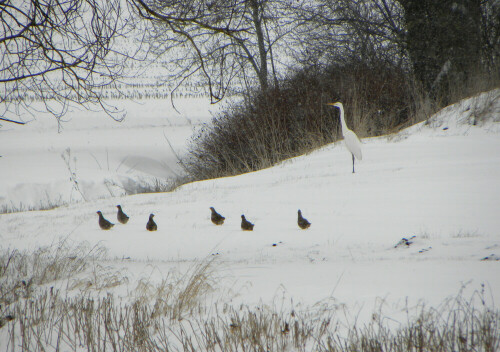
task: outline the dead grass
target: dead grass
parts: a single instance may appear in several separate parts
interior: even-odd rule
[[[67,350],[85,349],[91,351],[276,351],[395,351],[477,351],[494,352],[500,348],[500,315],[499,311],[477,303],[485,298],[480,292],[467,301],[461,296],[445,301],[438,309],[419,305],[417,315],[408,315],[408,321],[395,328],[386,323],[387,319],[374,320],[365,325],[352,324],[346,334],[339,323],[339,311],[334,309],[320,310],[281,310],[274,307],[225,306],[210,316],[196,314],[181,320],[172,320],[168,312],[159,315],[157,307],[146,302],[119,303],[112,295],[102,298],[91,298],[80,296],[74,298],[64,297],[57,291],[45,291],[32,299],[16,303],[9,311],[15,318],[7,323],[0,333],[8,339],[7,348],[18,349],[25,351]]]
[[[484,287],[467,299],[461,292],[455,297],[449,298],[436,308],[421,304],[416,307],[406,307],[406,318],[397,320],[383,315],[383,307],[373,314],[373,319],[364,323],[358,318],[346,323],[346,308],[331,301],[308,308],[276,302],[272,305],[249,306],[244,304],[237,306],[224,302],[207,300],[216,285],[214,258],[195,264],[183,275],[170,274],[157,285],[143,279],[127,299],[117,298],[111,289],[124,283],[126,276],[101,264],[102,250],[84,247],[70,248],[62,244],[53,248],[47,248],[31,254],[6,250],[0,257],[0,278],[3,293],[20,290],[16,299],[10,299],[3,294],[0,310],[0,347],[10,351],[59,351],[221,351],[378,351],[396,352],[411,351],[479,351],[492,352],[500,350],[500,311],[493,306]],[[60,290],[46,285],[65,278],[70,283],[91,283],[84,290],[78,285]],[[21,275],[31,283],[24,288],[9,283],[19,282]]]
[[[0,214],[14,213],[21,212],[30,211],[49,210],[54,209],[58,207],[66,205],[67,203],[63,201],[61,196],[57,199],[53,199],[47,192],[45,199],[41,199],[38,204],[32,205],[25,204],[21,202],[17,204],[12,203],[10,204],[2,204],[0,207]]]
[[[173,273],[169,273],[159,284],[153,284],[146,279],[140,280],[134,292],[134,300],[141,304],[152,302],[152,309],[151,314],[153,318],[160,317],[167,317],[172,320],[183,320],[186,316],[190,316],[200,313],[204,310],[201,300],[213,291],[216,284],[213,273],[214,258],[209,259],[195,264],[185,273],[181,275]]]
[[[2,250],[0,253],[0,306],[7,306],[23,298],[28,298],[32,296],[36,287],[52,283],[59,280],[68,279],[83,272],[88,266],[90,261],[99,259],[103,257],[105,253],[104,249],[100,247],[95,247],[91,248],[84,244],[74,247],[69,246],[64,240],[52,246],[42,247],[32,253],[15,250]]]

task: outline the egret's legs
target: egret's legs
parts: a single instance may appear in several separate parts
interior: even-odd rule
[[[355,157],[353,153],[352,155],[353,169],[352,173],[355,173],[354,165],[355,159]]]

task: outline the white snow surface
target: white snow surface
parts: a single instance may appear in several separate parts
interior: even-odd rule
[[[65,198],[70,204],[51,210],[0,214],[0,249],[32,250],[63,240],[75,246],[83,242],[108,249],[107,265],[114,266],[127,273],[129,280],[114,290],[117,295],[125,295],[136,286],[139,279],[160,280],[170,270],[186,270],[191,264],[214,257],[218,286],[215,294],[234,304],[272,304],[279,296],[308,307],[326,299],[342,304],[355,316],[362,310],[370,311],[383,301],[387,310],[399,311],[408,305],[423,301],[434,306],[465,288],[469,292],[485,287],[493,304],[500,302],[500,260],[481,260],[500,257],[500,90],[466,100],[442,110],[428,120],[394,135],[362,139],[363,161],[356,164],[356,173],[352,174],[351,156],[341,141],[302,156],[287,160],[271,168],[242,175],[186,184],[173,192],[106,197],[97,189],[107,177],[119,182],[143,175],[166,177],[176,168],[165,135],[181,153],[193,128],[184,117],[174,118],[167,113],[166,102],[151,101],[120,124],[82,111],[74,111],[67,126],[58,134],[56,125],[37,120],[25,126],[4,126],[0,131],[2,181],[0,191],[3,203],[37,204],[42,193],[51,199]],[[86,202],[77,198],[61,155],[68,147],[76,161],[76,175],[89,195]],[[184,101],[187,119],[199,122],[208,121],[211,115],[203,101]],[[116,225],[109,231],[102,231],[98,225],[97,209]],[[214,226],[210,220],[210,206],[227,218],[223,226]],[[124,226],[116,221],[117,203],[131,218]],[[256,225],[253,233],[240,230],[241,214]],[[297,209],[313,224],[306,230],[298,229]],[[154,213],[159,231],[149,233],[145,228],[150,213]],[[404,237],[413,243],[396,246]]]
[[[181,98],[175,100],[175,109],[169,99],[143,100],[138,102],[119,100],[108,102],[111,106],[122,111],[116,117],[123,117],[123,121],[117,122],[103,112],[72,107],[59,125],[53,115],[23,116],[19,120],[27,121],[26,126],[4,123],[0,130],[0,167],[2,171],[2,179],[0,185],[0,207],[19,209],[47,207],[53,204],[67,204],[141,192],[144,185],[171,179],[182,172],[176,156],[186,152],[187,142],[197,127],[210,120],[219,107],[210,104],[208,98]],[[79,184],[77,190],[74,180]]]

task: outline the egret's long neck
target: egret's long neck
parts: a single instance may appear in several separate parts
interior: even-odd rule
[[[341,121],[342,133],[344,136],[344,132],[348,130],[344,117],[344,111],[343,106],[338,106],[340,110],[340,117]]]

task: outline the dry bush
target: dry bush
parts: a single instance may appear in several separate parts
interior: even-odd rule
[[[347,125],[361,136],[370,136],[382,134],[408,121],[412,115],[411,96],[413,88],[408,84],[408,75],[401,68],[389,63],[368,64],[360,62],[353,62],[342,65],[331,65],[325,69],[314,67],[307,68],[297,71],[278,86],[265,92],[257,91],[240,104],[235,104],[215,118],[210,125],[206,125],[193,140],[187,157],[182,161],[190,180],[197,180],[238,174],[265,168],[285,159],[302,154],[337,139],[340,136],[338,110],[325,105],[329,102],[342,101],[345,105]]]
[[[368,64],[361,62],[353,62],[342,65],[333,65],[327,68],[328,75],[323,78],[328,81],[324,85],[330,84],[332,92],[336,87],[338,99],[344,103],[347,123],[360,137],[375,136],[384,134],[399,128],[412,120],[415,109],[414,94],[417,89],[412,80],[411,75],[402,68],[389,62],[381,61],[373,61]]]
[[[443,79],[443,83],[441,89],[435,98],[434,102],[438,109],[459,101],[466,98],[474,96],[482,92],[490,91],[500,87],[500,62],[491,63],[491,67],[487,67],[486,65],[479,66],[469,70],[469,75],[464,76],[462,80],[457,80],[452,77],[445,76]]]

